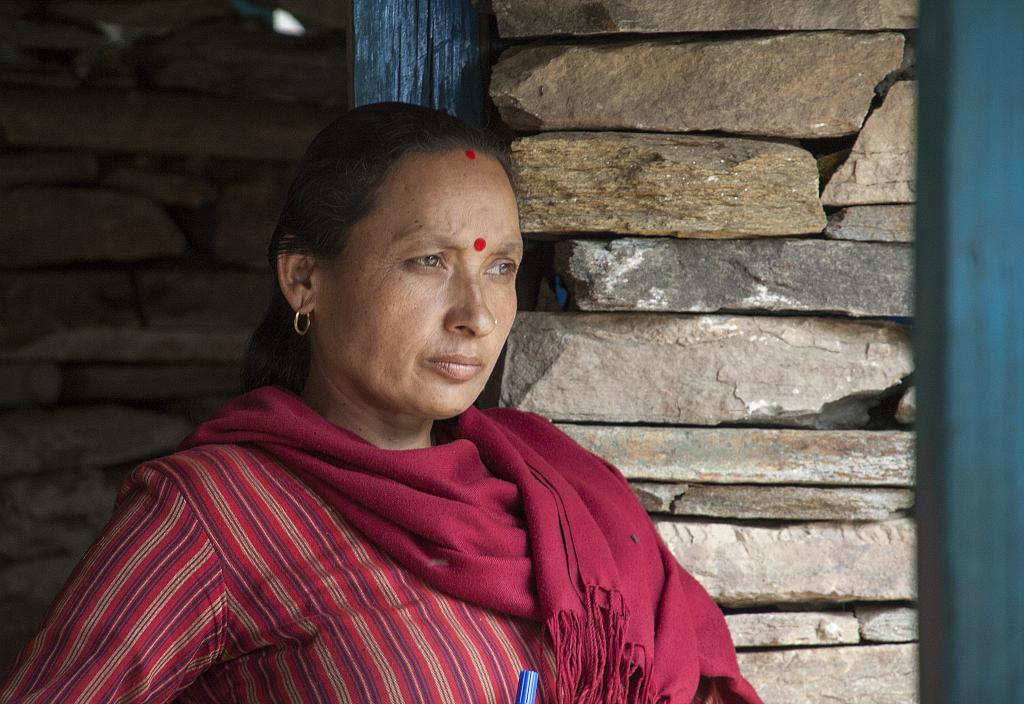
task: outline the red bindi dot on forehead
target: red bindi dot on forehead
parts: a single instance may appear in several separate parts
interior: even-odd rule
[[[477,238],[473,245],[476,251],[482,251],[486,246],[486,242],[484,238]]]
[[[466,156],[470,159],[474,159],[477,157],[476,156],[475,152],[471,149],[467,149],[465,152]]]

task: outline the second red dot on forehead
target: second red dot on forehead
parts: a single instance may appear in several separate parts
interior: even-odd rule
[[[465,152],[466,156],[470,159],[474,159],[477,157],[476,156],[475,152],[471,149],[467,149]]]
[[[482,251],[486,247],[486,243],[485,239],[481,238],[477,238],[474,242],[474,247],[476,251]]]

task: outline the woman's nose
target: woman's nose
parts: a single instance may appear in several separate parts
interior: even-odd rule
[[[480,282],[473,277],[463,276],[459,282],[451,288],[451,299],[447,314],[446,327],[451,330],[471,333],[474,337],[486,335],[493,331],[497,322],[488,305]]]

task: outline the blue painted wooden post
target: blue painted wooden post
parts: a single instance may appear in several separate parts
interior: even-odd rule
[[[469,0],[352,0],[351,76],[354,107],[373,102],[397,100],[443,109],[473,124],[481,124],[483,112],[483,90],[480,57],[480,20]]]
[[[916,221],[916,299],[915,348],[917,357],[919,573],[921,696],[923,704],[954,702],[1024,702],[1024,205],[1024,2],[1020,0],[922,0],[918,46],[919,94],[918,203]]]

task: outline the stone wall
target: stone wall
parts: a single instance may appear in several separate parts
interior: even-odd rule
[[[913,484],[909,340],[914,7],[901,0],[795,4],[724,2],[492,0],[495,51],[490,88],[500,126],[511,137],[530,258],[520,275],[520,316],[492,391],[496,401],[542,413],[624,471],[670,546],[725,610],[744,670],[769,702],[914,702]],[[239,388],[238,361],[272,285],[263,256],[294,161],[313,134],[345,104],[344,16],[310,0],[280,0],[309,30],[301,38],[274,34],[260,16],[242,17],[227,0],[15,0],[0,5],[0,605],[0,672],[24,642],[83,551],[103,527],[124,474],[139,461],[169,452],[192,427]],[[570,294],[564,311],[543,270],[555,272]]]
[[[347,91],[344,30],[329,16],[302,16],[307,34],[291,37],[272,31],[264,16],[241,16],[228,0],[110,2],[103,0],[13,1],[0,4],[0,451],[0,672],[23,645],[71,569],[108,519],[117,487],[136,462],[171,451],[197,421],[240,389],[239,361],[250,331],[263,313],[272,282],[264,254],[294,162],[314,134],[346,105]]]
[[[914,77],[912,45],[917,7],[906,0],[804,3],[730,0],[491,0],[502,48],[492,68],[490,94],[513,139],[524,231],[533,239],[553,243],[554,271],[568,291],[567,311],[541,296],[543,310],[522,313],[509,339],[500,392],[501,403],[543,414],[625,472],[671,549],[724,609],[744,671],[768,704],[917,702],[912,364],[911,348]]]

